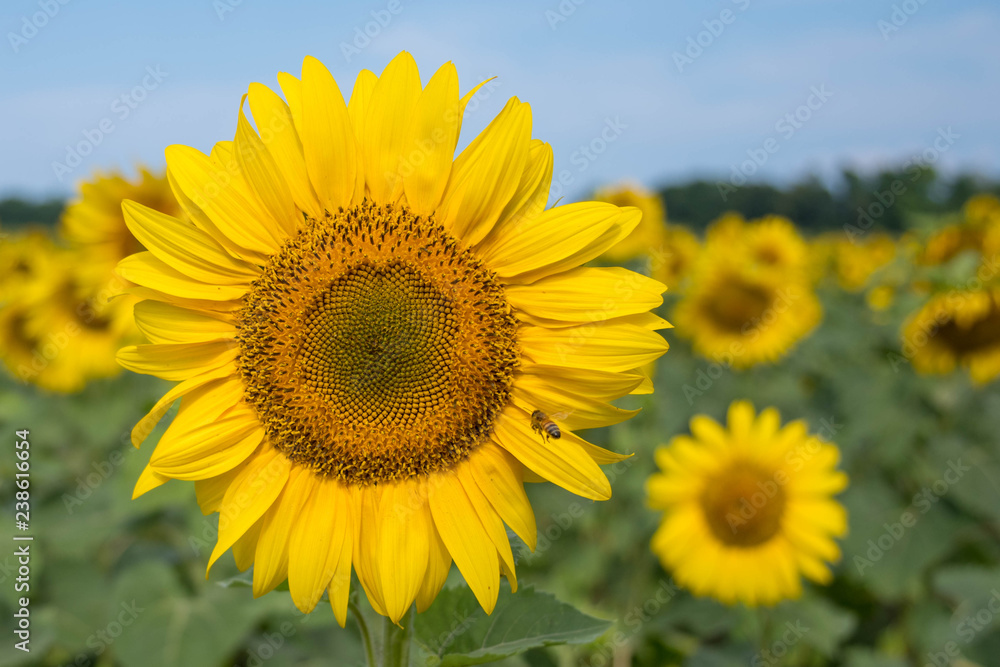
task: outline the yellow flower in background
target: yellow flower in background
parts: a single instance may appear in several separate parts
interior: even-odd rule
[[[96,289],[102,289],[115,280],[112,272],[119,261],[144,249],[129,230],[122,215],[122,201],[131,200],[171,216],[181,216],[182,212],[171,191],[165,175],[158,175],[140,167],[139,176],[131,181],[119,173],[99,174],[81,184],[78,197],[68,205],[60,219],[60,234],[84,259],[81,273],[87,276]]]
[[[736,401],[730,406],[725,427],[706,415],[695,416],[690,422],[691,436],[681,435],[656,451],[656,461],[662,472],[651,476],[646,485],[650,507],[665,512],[650,545],[665,568],[673,572],[676,581],[697,595],[710,596],[728,604],[769,605],[800,595],[802,575],[824,585],[832,579],[827,563],[839,560],[840,550],[833,539],[847,534],[847,517],[843,506],[832,497],[847,486],[847,476],[836,469],[840,454],[836,446],[809,434],[806,423],[795,420],[782,427],[778,410],[767,407],[758,416],[749,401]]]
[[[0,306],[0,356],[11,375],[20,381],[36,385],[50,392],[68,393],[82,389],[87,380],[120,373],[115,361],[115,351],[121,340],[118,336],[109,337],[109,323],[102,320],[96,309],[100,308],[78,284],[75,272],[81,261],[73,252],[57,248],[43,232],[33,230],[13,236],[0,245],[0,280],[4,301]],[[131,329],[131,313],[124,313],[116,326]]]
[[[668,225],[664,231],[661,246],[650,249],[650,273],[652,277],[666,285],[670,289],[677,288],[689,274],[695,264],[702,249],[701,244],[696,236],[687,228],[675,225]]]
[[[965,218],[971,226],[980,227],[991,227],[1000,224],[1000,198],[990,194],[980,194],[972,197],[964,204],[963,211]]]
[[[880,312],[886,310],[891,306],[895,299],[896,289],[891,285],[880,285],[873,288],[866,293],[866,302],[872,311]]]
[[[642,217],[636,228],[620,242],[602,254],[604,260],[618,262],[646,256],[654,249],[661,247],[664,242],[663,234],[666,222],[666,215],[662,200],[658,195],[637,184],[623,184],[598,190],[593,194],[596,201],[606,202],[621,207],[634,207],[641,211]]]
[[[961,219],[932,232],[917,255],[917,263],[927,266],[936,266],[945,264],[965,252],[978,253],[990,258],[1000,253],[1000,200],[991,195],[978,195],[969,199],[964,206]]]
[[[124,205],[128,226],[147,250],[121,261],[118,272],[137,285],[136,321],[152,344],[125,348],[118,355],[125,368],[178,382],[135,428],[132,441],[138,446],[172,403],[180,398],[180,410],[160,441],[134,491],[138,496],[172,479],[193,480],[204,513],[220,512],[220,533],[208,567],[231,548],[241,570],[253,565],[254,595],[265,594],[287,578],[292,599],[302,611],[311,611],[325,591],[341,626],[345,621],[352,566],[375,610],[397,622],[415,601],[419,611],[431,604],[454,561],[487,613],[494,608],[502,571],[516,588],[513,558],[504,523],[532,547],[536,537],[534,516],[522,486],[525,475],[548,480],[588,499],[607,499],[612,489],[599,466],[624,458],[582,440],[574,430],[618,423],[634,414],[608,402],[649,387],[639,368],[663,354],[668,345],[655,330],[667,324],[647,311],[660,304],[664,285],[624,269],[580,267],[629,235],[639,223],[639,210],[589,201],[546,210],[553,160],[549,145],[531,138],[531,108],[514,97],[486,129],[454,158],[463,111],[474,90],[461,98],[455,65],[445,63],[423,87],[413,58],[404,51],[378,76],[362,70],[347,105],[329,71],[316,58],[305,58],[301,77],[278,75],[287,103],[264,85],[252,84],[247,97],[257,132],[240,110],[235,141],[218,142],[209,156],[182,145],[167,148],[168,174],[188,219],[178,219],[131,202]],[[563,431],[558,440],[532,428],[532,411],[544,411]]]
[[[786,354],[792,346],[812,331],[821,319],[822,308],[808,281],[761,269],[746,261],[742,261],[739,252],[730,255],[717,246],[707,248],[681,300],[675,305],[672,315],[678,334],[691,340],[694,350],[704,357],[739,368],[747,368],[760,363],[773,363]]]
[[[746,245],[751,260],[764,267],[790,274],[805,274],[808,267],[809,251],[807,244],[791,221],[784,217],[772,215],[748,222],[742,228],[742,243]]]
[[[867,285],[875,273],[892,262],[897,253],[897,243],[890,235],[879,233],[874,233],[852,240],[839,238],[833,242],[833,270],[839,286],[846,291],[857,292]]]
[[[903,355],[911,361],[916,371],[926,374],[947,374],[960,367],[968,370],[974,382],[982,384],[992,381],[1000,374],[1000,288],[995,287],[979,290],[958,290],[935,295],[903,325]]]
[[[731,211],[724,214],[710,223],[706,230],[705,239],[706,245],[719,246],[721,247],[727,244],[733,243],[742,237],[746,221],[742,215],[736,212]]]

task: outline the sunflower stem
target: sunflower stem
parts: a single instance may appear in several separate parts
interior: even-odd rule
[[[365,651],[368,667],[379,667],[375,657],[374,650],[368,626],[359,606],[351,599],[348,604],[353,616],[358,625]]]
[[[414,614],[412,605],[401,620],[401,625],[396,625],[387,616],[383,622],[383,636],[382,667],[409,667],[409,658]]]

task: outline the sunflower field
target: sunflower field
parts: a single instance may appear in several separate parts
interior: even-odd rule
[[[823,225],[777,206],[697,207],[698,192],[621,180],[571,202],[554,196],[554,147],[533,135],[533,107],[513,96],[479,134],[460,145],[463,119],[485,82],[460,82],[452,62],[431,70],[402,50],[378,74],[365,69],[346,82],[311,55],[273,86],[250,83],[230,129],[207,153],[179,143],[166,147],[166,166],[89,175],[66,203],[0,220],[0,419],[11,445],[0,459],[6,547],[0,554],[1,666],[158,667],[362,666],[651,667],[681,666],[994,667],[1000,659],[1000,197],[988,183],[964,181],[923,209],[900,205],[879,223],[824,205]]]

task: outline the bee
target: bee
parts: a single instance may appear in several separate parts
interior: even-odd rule
[[[534,410],[531,415],[531,426],[533,430],[539,432],[546,441],[549,437],[557,439],[561,438],[561,432],[557,424],[550,419],[545,413],[539,410]]]

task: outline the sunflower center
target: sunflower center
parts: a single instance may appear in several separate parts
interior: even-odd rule
[[[1000,309],[994,303],[988,312],[984,313],[981,318],[968,327],[961,327],[953,320],[946,321],[938,328],[936,334],[948,348],[954,351],[955,355],[966,355],[971,354],[995,347],[1000,346]]]
[[[472,254],[432,220],[412,215],[405,207],[377,207],[366,200],[360,206],[307,223],[272,259],[249,293],[239,321],[240,365],[247,401],[255,408],[273,446],[293,461],[349,484],[369,484],[406,479],[453,467],[489,438],[493,421],[508,401],[519,354],[515,339],[516,321],[510,314],[501,284]]]
[[[704,308],[707,316],[721,328],[735,333],[744,334],[747,328],[755,327],[772,304],[773,296],[771,292],[760,286],[732,280],[728,280],[721,283],[711,297],[705,301]]]
[[[699,499],[708,525],[714,536],[726,545],[741,548],[753,547],[768,541],[779,532],[787,500],[783,486],[775,481],[775,475],[751,462],[739,461],[709,479]]]

